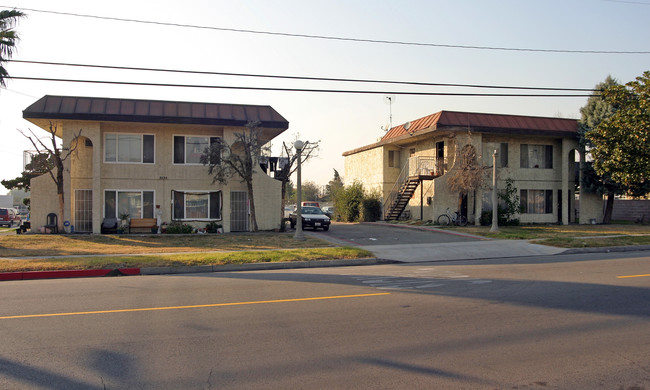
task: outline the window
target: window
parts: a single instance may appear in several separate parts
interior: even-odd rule
[[[553,190],[520,190],[520,199],[521,211],[522,213],[537,214],[548,214],[552,213]]]
[[[117,133],[113,134],[107,133],[105,136],[105,162],[130,163],[154,163],[154,135],[129,134],[125,133]]]
[[[118,218],[123,214],[127,214],[132,218],[154,218],[154,191],[132,191],[106,190],[104,196],[105,209],[104,214],[104,218]]]
[[[173,191],[173,220],[220,220],[222,204],[221,195],[221,191],[213,192],[191,192]]]
[[[203,154],[210,146],[219,144],[220,137],[194,136],[174,136],[174,141],[173,160],[174,164],[201,164],[200,159]],[[211,163],[217,164],[220,162],[212,162]]]
[[[400,152],[401,151],[389,151],[388,158],[388,166],[391,167],[395,167],[399,168]]]
[[[553,169],[553,150],[552,145],[539,145],[521,144],[520,153],[521,151],[520,166],[522,168],[540,168]]]
[[[484,165],[488,166],[492,166],[493,152],[497,149],[497,159],[496,163],[498,168],[504,168],[508,167],[508,143],[488,142],[484,144],[483,157]]]
[[[416,153],[416,149],[414,148],[410,148],[409,151],[409,157],[414,157]]]

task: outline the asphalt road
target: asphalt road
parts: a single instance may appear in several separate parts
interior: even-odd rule
[[[221,389],[225,388],[394,389],[650,389],[650,259],[648,253],[598,254],[480,261],[207,274],[0,282],[0,389]]]
[[[317,229],[316,235],[341,244],[365,246],[394,245],[412,245],[435,244],[455,242],[472,242],[479,241],[479,238],[469,236],[452,232],[437,232],[434,230],[420,230],[409,228],[402,228],[397,225],[384,226],[377,224],[337,223],[332,223],[330,230],[326,232]]]

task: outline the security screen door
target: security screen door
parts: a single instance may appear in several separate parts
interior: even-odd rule
[[[233,232],[249,231],[248,199],[246,191],[231,191],[230,196],[230,206],[231,210],[230,219],[230,231]]]
[[[92,232],[92,190],[81,190],[77,189],[75,192],[75,217],[74,224],[75,232],[79,232],[88,233]]]

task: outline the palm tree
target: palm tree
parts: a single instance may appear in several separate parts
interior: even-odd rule
[[[3,64],[12,56],[16,43],[19,39],[17,33],[12,29],[16,24],[19,18],[25,16],[25,14],[16,10],[2,10],[0,13],[0,86],[5,87],[5,78],[9,76]]]

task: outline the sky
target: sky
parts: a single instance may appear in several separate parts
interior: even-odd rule
[[[17,60],[272,75],[424,82],[431,83],[567,88],[592,88],[610,75],[625,84],[650,69],[650,0],[492,0],[422,1],[306,0],[218,0],[152,1],[0,0],[0,9],[19,8],[28,15],[15,27],[21,39],[12,59]],[[333,178],[335,168],[345,179],[343,152],[376,142],[389,124],[391,111],[393,127],[443,110],[559,117],[578,119],[587,97],[495,97],[394,95],[391,106],[385,102],[389,92],[430,92],[529,93],[524,91],[513,91],[386,84],[371,84],[132,71],[29,64],[13,62],[5,64],[10,76],[231,86],[378,91],[374,94],[301,92],[136,86],[7,79],[7,88],[0,88],[0,179],[16,178],[22,170],[22,151],[34,149],[18,130],[32,130],[43,138],[48,134],[22,118],[22,110],[44,95],[63,95],[264,105],[270,105],[289,121],[289,129],[273,141],[274,155],[278,155],[282,142],[292,143],[296,136],[304,141],[320,141],[320,154],[303,167],[303,180],[323,185]],[[396,44],[300,37],[291,35],[325,36],[381,41],[423,43],[430,45]],[[647,52],[642,54],[578,53],[570,51]],[[461,48],[457,46],[523,49],[534,51]],[[106,17],[156,22],[160,24],[111,20]],[[103,18],[90,18],[41,11],[90,15]],[[289,35],[250,33],[241,30],[285,33]],[[210,29],[183,27],[177,25],[214,27]]]

